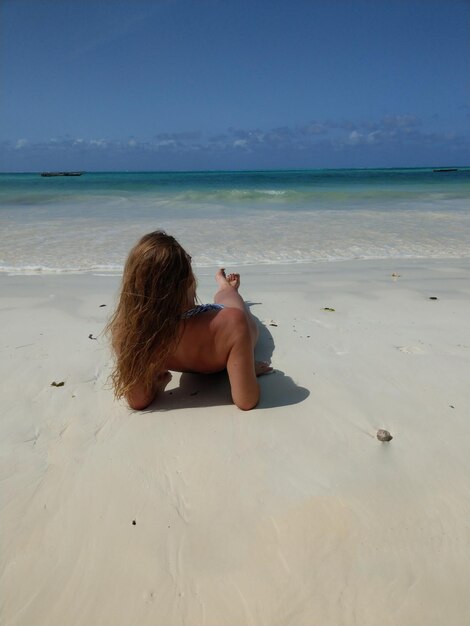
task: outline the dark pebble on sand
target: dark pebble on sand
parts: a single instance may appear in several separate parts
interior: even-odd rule
[[[99,308],[105,307],[108,305],[104,304],[99,305]]]
[[[57,387],[61,387],[65,385],[65,382],[63,381],[59,382],[53,381],[51,384],[51,386]]]
[[[438,299],[438,298],[433,296],[428,298],[430,299],[428,300],[433,300],[437,301]]]
[[[325,307],[321,310],[332,312],[335,312],[335,309],[330,307]]]
[[[379,441],[386,442],[391,441],[393,438],[389,431],[383,429],[379,429],[376,436]]]
[[[455,409],[455,406],[454,405],[450,405],[449,404],[450,408]]]
[[[136,520],[133,520],[132,523],[132,525],[136,525]]]
[[[92,340],[97,340],[97,338],[92,335],[94,334],[89,334],[88,338]]]

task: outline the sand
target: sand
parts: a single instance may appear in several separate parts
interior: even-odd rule
[[[1,518],[0,623],[5,626],[285,625],[462,626],[469,623],[470,416],[470,260],[394,260],[242,267],[242,292],[262,324],[258,357],[271,359],[276,372],[260,380],[263,397],[257,409],[244,413],[231,404],[226,376],[175,375],[163,397],[145,412],[135,413],[115,401],[107,385],[111,359],[102,330],[115,300],[119,278],[101,276],[0,276],[1,418],[2,489]],[[210,300],[214,289],[212,269],[198,271],[201,300]],[[394,439],[384,444],[375,437],[380,427],[389,430]]]

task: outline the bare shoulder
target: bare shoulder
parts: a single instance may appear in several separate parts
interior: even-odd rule
[[[243,323],[246,319],[246,313],[240,309],[235,307],[225,307],[220,310],[216,318],[225,320],[227,322],[235,324],[239,323]]]
[[[249,331],[247,316],[245,312],[235,307],[226,307],[219,312],[215,317],[213,321],[215,327],[217,331],[229,335],[238,335]]]

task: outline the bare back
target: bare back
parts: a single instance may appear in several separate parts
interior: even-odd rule
[[[166,366],[168,370],[183,372],[212,373],[226,369],[229,352],[233,343],[234,325],[236,321],[233,314],[234,309],[225,308],[218,311],[206,311],[198,314],[186,320],[181,320],[182,334],[175,352],[167,361]]]

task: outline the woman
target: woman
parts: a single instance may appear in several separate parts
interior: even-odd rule
[[[108,326],[117,360],[112,376],[116,398],[125,397],[131,409],[141,410],[150,405],[171,379],[170,370],[185,372],[212,373],[227,369],[233,401],[240,409],[249,410],[257,405],[260,393],[256,377],[273,371],[266,362],[254,362],[254,349],[258,336],[258,328],[238,291],[240,280],[239,274],[226,275],[222,268],[216,274],[218,289],[214,297],[214,304],[196,306],[196,282],[191,266],[191,258],[173,237],[162,231],[156,231],[142,237],[130,253],[125,266],[119,304]]]

